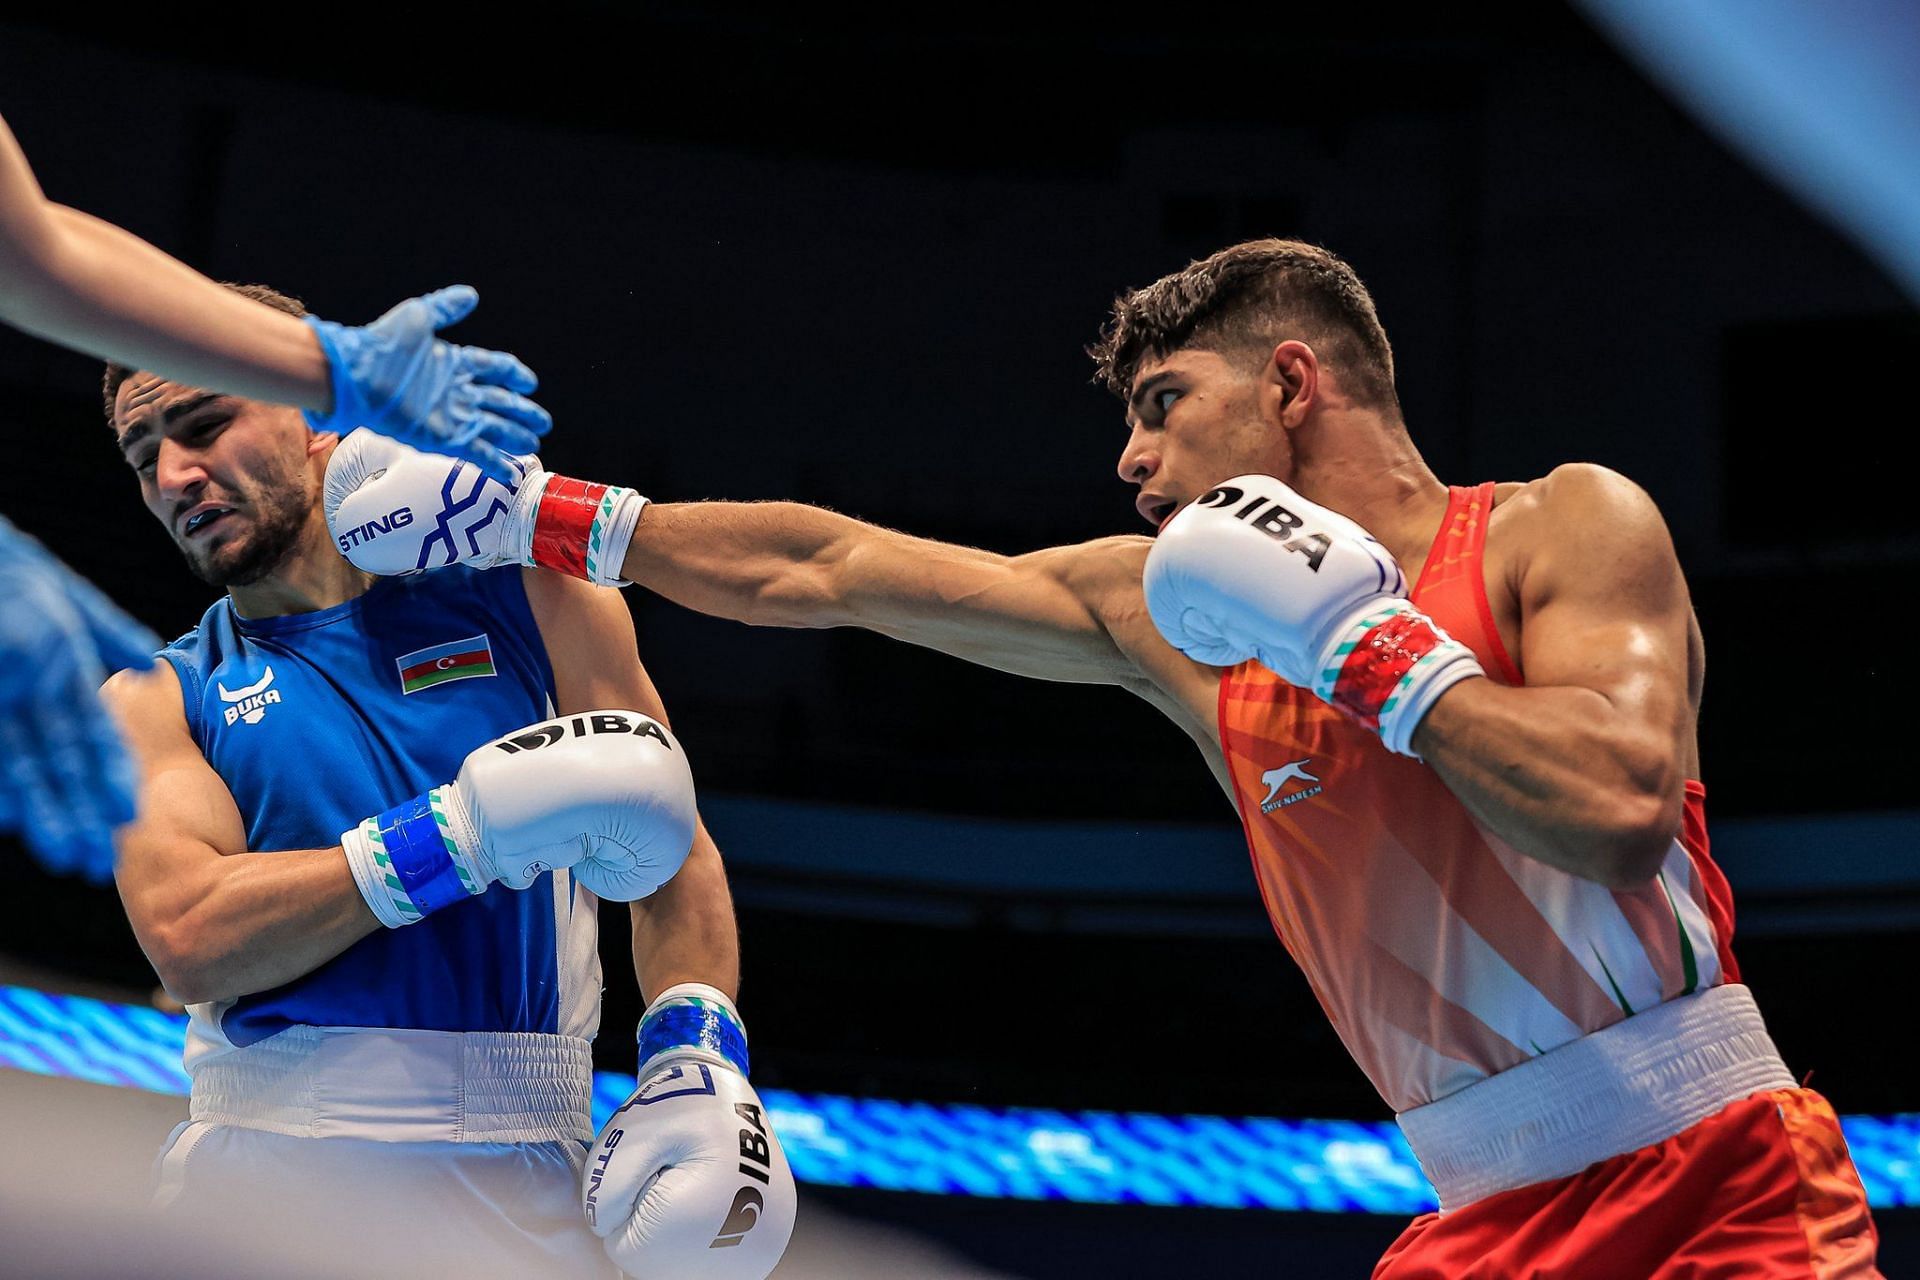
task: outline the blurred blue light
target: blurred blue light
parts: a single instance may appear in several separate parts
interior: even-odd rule
[[[766,1089],[761,1092],[797,1179],[821,1185],[1014,1199],[1412,1215],[1434,1208],[1434,1196],[1397,1127],[1387,1122],[1170,1115],[906,1102]],[[185,1096],[190,1084],[180,1062],[187,1020],[145,1008],[0,985],[0,1067]],[[1871,1203],[1876,1208],[1920,1206],[1920,1115],[1844,1117],[1843,1126]],[[603,1071],[595,1076],[594,1121],[600,1125],[633,1089],[633,1078]]]
[[[1586,12],[1646,71],[1740,152],[1862,244],[1920,303],[1920,6],[1906,0],[1581,0]]]

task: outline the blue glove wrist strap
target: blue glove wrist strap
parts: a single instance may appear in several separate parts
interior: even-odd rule
[[[449,839],[435,813],[429,791],[372,818],[376,844],[386,856],[403,892],[423,916],[469,897],[469,893],[452,858]]]
[[[638,1027],[639,1061],[643,1064],[660,1052],[674,1048],[691,1047],[718,1054],[745,1076],[749,1074],[749,1056],[744,1028],[735,1015],[719,1003],[689,996],[676,998],[649,1012]]]

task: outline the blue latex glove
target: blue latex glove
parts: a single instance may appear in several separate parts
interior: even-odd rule
[[[99,698],[98,689],[109,669],[151,667],[159,638],[120,611],[104,594],[0,517],[0,830],[20,830],[35,855],[51,870],[103,880],[111,875],[114,857],[113,829],[135,815],[136,774],[115,727]]]
[[[422,450],[466,459],[503,483],[512,484],[515,474],[505,455],[532,454],[551,425],[550,414],[526,397],[538,384],[533,371],[511,354],[450,344],[435,337],[435,332],[463,319],[477,307],[478,295],[472,287],[457,285],[403,302],[369,325],[351,328],[310,316],[306,321],[317,334],[330,366],[334,408],[330,414],[304,413],[313,430],[346,433],[362,425]]]

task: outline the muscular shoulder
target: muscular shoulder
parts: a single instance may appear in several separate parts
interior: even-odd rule
[[[1619,472],[1593,463],[1565,463],[1537,481],[1496,487],[1496,518],[1489,539],[1489,550],[1508,562],[1509,578],[1534,600],[1577,577],[1593,585],[1612,583],[1634,589],[1661,584],[1678,573],[1677,559],[1663,517],[1647,492]]]
[[[1589,517],[1612,520],[1651,519],[1658,521],[1660,516],[1650,496],[1629,478],[1611,469],[1595,463],[1566,463],[1537,480],[1496,485],[1496,502],[1506,503],[1563,518]]]
[[[182,704],[179,680],[171,664],[164,661],[156,661],[153,667],[144,671],[126,669],[113,673],[101,687],[101,699],[113,710],[139,713],[170,710],[178,714]]]
[[[160,743],[192,743],[187,731],[183,696],[178,676],[169,662],[159,661],[148,671],[121,670],[108,679],[101,689],[101,700],[135,748],[146,750]]]

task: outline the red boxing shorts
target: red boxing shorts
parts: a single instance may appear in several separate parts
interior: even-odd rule
[[[1444,1214],[1428,1213],[1411,1223],[1375,1268],[1372,1280],[1860,1280],[1882,1276],[1876,1264],[1877,1235],[1836,1115],[1824,1098],[1809,1089],[1780,1089],[1742,1099],[1664,1141],[1599,1162],[1572,1176],[1501,1192]]]

